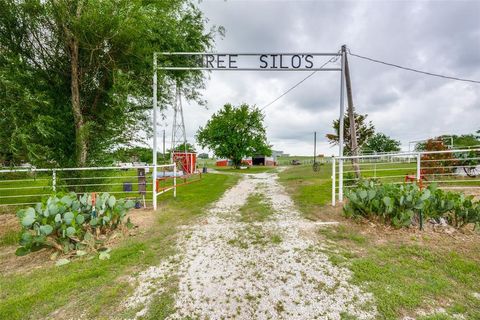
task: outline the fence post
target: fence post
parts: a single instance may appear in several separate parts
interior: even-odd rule
[[[343,202],[343,159],[339,159],[339,173],[338,171],[339,177],[339,197],[338,195],[339,202]]]
[[[175,162],[174,164],[174,172],[173,170],[174,174],[173,185],[173,190],[174,198],[176,198],[176,192],[177,192],[176,188],[177,182],[176,184],[177,172],[177,168]]]
[[[152,189],[153,203],[153,207],[155,211],[157,208],[157,165],[154,161],[153,167],[152,180]]]
[[[335,206],[336,202],[336,164],[335,157],[332,156],[332,177],[331,175],[332,183],[332,197],[331,202],[332,200],[332,206]]]
[[[53,192],[56,192],[56,171],[54,168],[52,171],[52,188]]]
[[[420,182],[421,176],[421,154],[419,153],[417,153],[417,163],[416,178],[417,182]]]

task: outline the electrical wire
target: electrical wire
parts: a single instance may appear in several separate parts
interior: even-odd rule
[[[480,80],[476,80],[461,78],[450,76],[443,75],[429,72],[406,67],[391,63],[375,59],[360,55],[352,53],[350,50],[347,50],[348,54],[352,56],[373,62],[390,66],[405,70],[432,76],[453,80],[467,82],[471,83],[480,84]]]
[[[262,111],[266,108],[274,103],[279,100],[297,87],[315,74],[319,71],[322,71],[320,70],[316,70],[311,73],[301,80],[291,87],[286,91],[282,94],[270,102],[263,106],[260,110],[261,111]],[[321,65],[319,69],[321,69],[331,62],[334,62],[338,60],[338,56],[332,58],[327,61],[322,65]]]

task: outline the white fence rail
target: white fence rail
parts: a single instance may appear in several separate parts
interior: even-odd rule
[[[43,197],[48,196],[55,192],[72,192],[79,194],[94,192],[107,192],[119,198],[135,199],[143,206],[151,205],[156,209],[157,196],[173,189],[173,195],[176,196],[176,165],[172,164],[152,166],[106,167],[62,168],[26,168],[0,169],[0,211],[12,210],[12,207],[31,205],[41,201]],[[157,190],[157,179],[162,173],[166,176],[165,172],[170,172],[173,182],[170,186]]]
[[[477,196],[480,192],[480,148],[475,149],[468,149],[433,151],[397,153],[338,157],[332,159],[332,206],[338,201],[343,202],[345,190],[355,187],[356,182],[362,179],[373,179],[381,183],[417,183],[422,186],[432,183],[436,183],[442,188],[450,190],[457,189]],[[360,175],[358,178],[354,164],[355,160],[358,165]]]

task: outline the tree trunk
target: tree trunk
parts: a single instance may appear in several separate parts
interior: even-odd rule
[[[83,167],[86,163],[87,155],[87,147],[84,117],[82,113],[80,94],[79,73],[78,67],[79,63],[78,48],[78,42],[75,38],[71,38],[70,42],[71,62],[71,100],[75,126],[76,146],[76,158],[77,166]]]
[[[66,37],[68,38],[68,45],[70,53],[71,79],[71,101],[75,127],[76,158],[76,165],[80,167],[85,166],[88,152],[88,144],[87,146],[88,133],[85,125],[85,121],[82,112],[80,92],[80,81],[79,58],[79,46],[78,39],[66,25],[63,25]],[[76,12],[75,14],[77,19],[80,18],[84,1],[79,1],[77,5]]]

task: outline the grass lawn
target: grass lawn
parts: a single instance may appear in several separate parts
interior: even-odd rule
[[[331,198],[330,166],[322,166],[320,172],[316,173],[308,166],[291,167],[280,174],[280,180],[291,194],[295,202],[306,218],[314,220],[333,220],[341,222],[339,226],[324,227],[318,232],[322,242],[326,244],[325,250],[332,262],[349,268],[352,272],[352,281],[361,285],[375,297],[380,319],[400,319],[404,316],[413,316],[419,319],[452,319],[455,314],[463,315],[465,319],[480,319],[480,253],[478,246],[480,235],[473,233],[449,235],[435,232],[421,232],[417,230],[396,230],[379,225],[357,222],[344,218],[339,207],[333,208],[329,205]],[[422,310],[429,315],[421,316]],[[439,312],[442,308],[446,313]]]
[[[157,264],[164,258],[175,253],[175,237],[178,226],[190,223],[203,214],[205,207],[220,197],[226,188],[231,187],[239,178],[233,175],[206,174],[201,181],[178,188],[177,198],[173,199],[170,192],[159,197],[159,208],[152,220],[152,225],[134,237],[126,237],[113,249],[109,260],[100,260],[96,257],[83,257],[61,267],[45,266],[28,270],[19,269],[9,273],[0,270],[0,319],[35,319],[48,316],[50,318],[74,318],[84,314],[85,318],[107,318],[114,314],[120,318],[132,316],[131,314],[118,314],[120,306],[132,289],[126,278],[143,270],[148,266]],[[171,308],[173,285],[171,290],[167,290],[166,294],[156,299],[149,317],[157,320]],[[16,259],[36,259],[35,254]]]
[[[248,167],[245,169],[238,169],[231,167],[222,167],[214,166],[216,167],[211,168],[222,172],[239,173],[252,174],[257,173],[272,172],[276,171],[276,167],[266,166],[254,166]]]
[[[316,215],[311,216],[312,212],[326,204],[331,202],[331,164],[326,164],[321,166],[318,172],[313,171],[312,166],[308,165],[291,166],[279,174],[280,182],[285,185],[297,205],[304,214],[306,218],[316,220]]]
[[[425,234],[386,230],[383,234],[370,230],[365,233],[364,226],[345,223],[339,226],[320,230],[321,235],[331,241],[326,252],[334,263],[345,266],[353,272],[353,283],[364,285],[365,289],[374,294],[381,319],[398,319],[405,315],[418,316],[419,310],[432,314],[424,319],[453,319],[453,315],[460,314],[467,319],[480,319],[480,299],[474,295],[480,293],[480,252],[476,249],[479,237],[466,240],[453,239],[445,234]],[[441,308],[445,310],[445,314],[435,311]]]

